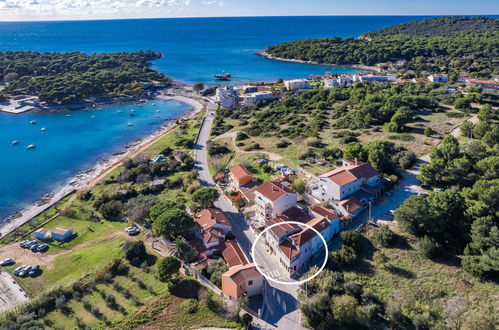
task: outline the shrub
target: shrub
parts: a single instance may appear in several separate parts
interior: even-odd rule
[[[248,139],[249,137],[246,133],[242,132],[238,132],[238,133],[235,139],[236,141],[240,141]]]
[[[193,299],[188,299],[182,303],[181,306],[182,310],[186,313],[191,314],[196,313],[199,307],[199,304],[197,300]]]
[[[145,247],[143,241],[135,241],[127,240],[122,247],[125,259],[127,259],[132,265],[137,266],[141,264],[147,257],[148,255]]]
[[[430,137],[433,133],[433,130],[429,127],[425,127],[424,131],[423,129],[423,133],[426,137]]]
[[[352,265],[353,265],[357,258],[357,254],[355,250],[352,247],[345,245],[340,249],[331,253],[331,258],[334,264],[338,267],[348,267]]]
[[[375,233],[374,239],[376,243],[383,247],[387,247],[392,245],[396,240],[397,236],[396,235],[388,226],[384,225],[382,225],[379,230]]]
[[[438,245],[434,240],[427,236],[422,237],[417,243],[417,249],[419,253],[423,256],[427,258],[435,258],[439,253],[439,249]]]

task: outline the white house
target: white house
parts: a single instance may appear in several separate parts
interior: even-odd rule
[[[438,83],[447,82],[448,80],[448,76],[444,74],[433,74],[435,75],[430,75],[428,76],[428,80],[431,82]]]
[[[343,215],[342,214],[338,212],[328,208],[318,205],[314,205],[309,207],[309,211],[315,218],[319,217],[323,217],[325,218],[329,221],[330,225],[330,229],[331,233],[333,236],[337,234],[341,231],[341,222],[340,215]]]
[[[285,79],[284,84],[287,90],[292,90],[309,89],[311,88],[310,83],[311,82],[307,79],[293,79],[291,80],[286,80]]]
[[[317,185],[312,187],[312,195],[322,201],[329,201],[342,200],[352,194],[362,189],[372,193],[374,188],[378,189],[381,185],[381,181],[377,170],[373,168],[370,163],[363,163],[359,165],[356,164],[344,166],[324,174],[318,177]]]
[[[296,206],[297,202],[297,194],[285,187],[281,184],[276,182],[266,181],[259,186],[255,191],[255,195],[254,199],[255,205],[255,215],[258,220],[263,221],[280,215],[285,211]]]
[[[365,75],[363,74],[358,74],[354,75],[354,81],[365,82],[395,82],[397,79],[397,75],[395,74],[380,75],[372,74]]]
[[[249,106],[260,101],[267,100],[271,100],[275,98],[272,92],[268,91],[264,91],[260,92],[248,93],[242,95],[240,98],[242,99],[242,105],[245,106]]]
[[[235,107],[237,104],[239,92],[232,87],[234,86],[223,86],[225,87],[221,87],[217,88],[215,97],[216,101],[220,103],[221,106],[225,108],[230,108],[228,109]]]
[[[356,197],[355,196],[351,196],[333,205],[337,212],[341,214],[343,216],[349,218],[353,218],[360,214],[364,208],[365,207],[363,203]]]
[[[336,79],[328,78],[324,78],[323,83],[323,87],[326,88],[331,88],[339,86],[338,80]]]

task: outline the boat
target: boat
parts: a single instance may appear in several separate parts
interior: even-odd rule
[[[67,114],[66,117],[71,117],[71,115],[69,114]]]
[[[121,113],[123,111],[121,110],[117,110],[118,113]]]
[[[128,126],[133,126],[133,123],[132,122],[128,122]]]
[[[36,124],[36,121],[35,120],[31,120],[30,123],[32,124]]]
[[[220,74],[215,74],[214,77],[216,80],[230,80],[231,78],[231,74],[229,73],[222,73]]]
[[[20,143],[20,141],[18,140],[14,140],[13,142],[12,140],[12,145],[16,145]]]
[[[31,144],[26,147],[27,150],[32,149],[33,149],[37,146],[33,144]]]
[[[130,111],[129,116],[135,116],[135,115],[132,111],[131,113]]]
[[[45,132],[46,130],[45,126],[44,128],[43,126],[41,129],[42,132]]]
[[[159,110],[154,111],[158,113],[161,111]]]
[[[160,115],[157,115],[154,117],[159,118],[160,118]]]
[[[91,116],[91,118],[95,118],[95,116]]]
[[[131,109],[131,112],[135,112],[135,110],[133,109]]]

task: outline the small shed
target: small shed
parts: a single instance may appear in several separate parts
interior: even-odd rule
[[[51,238],[51,231],[45,228],[40,228],[34,232],[34,236],[35,238],[43,241],[48,240]]]
[[[58,241],[63,242],[67,241],[72,235],[73,233],[73,229],[69,227],[61,226],[60,226],[53,230],[51,235],[53,239]]]

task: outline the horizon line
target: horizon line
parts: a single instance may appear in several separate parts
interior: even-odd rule
[[[342,15],[326,14],[322,15],[318,14],[310,15],[256,15],[258,16],[251,15],[243,16],[245,15],[225,16],[186,16],[164,17],[139,17],[119,18],[115,18],[73,19],[70,18],[66,19],[44,19],[22,20],[0,20],[0,23],[15,23],[38,22],[54,22],[89,21],[133,20],[148,20],[171,19],[200,19],[223,18],[273,18],[296,17],[456,17],[460,16],[467,17],[488,17],[499,16],[499,12],[498,14],[425,14],[387,14],[381,15],[359,14],[348,14]]]

